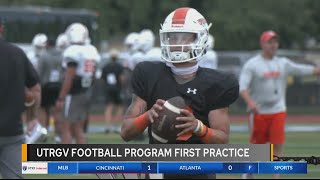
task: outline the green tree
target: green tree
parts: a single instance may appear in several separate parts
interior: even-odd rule
[[[216,49],[221,50],[240,50],[255,49],[259,48],[259,37],[261,33],[266,30],[272,29],[279,32],[282,48],[292,48],[294,47],[303,48],[305,39],[307,38],[314,37],[320,40],[320,1],[316,0],[280,0],[240,0],[166,0],[86,0],[1,0],[0,5],[36,5],[69,8],[84,8],[96,11],[99,15],[98,22],[99,26],[98,37],[102,40],[104,39],[118,41],[122,41],[125,35],[134,31],[139,31],[145,28],[152,29],[157,36],[161,24],[169,13],[179,7],[192,7],[196,9],[206,17],[207,21],[214,23],[209,32],[214,35],[216,42]]]

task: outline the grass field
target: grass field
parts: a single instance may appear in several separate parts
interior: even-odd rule
[[[284,156],[315,156],[320,157],[320,142],[319,140],[320,136],[320,132],[291,132],[287,134],[286,139],[286,143],[284,147]],[[121,144],[126,143],[120,138],[119,134],[112,133],[108,134],[102,133],[89,133],[88,136],[88,140],[90,144]],[[24,175],[25,178],[39,178],[61,179],[59,178],[74,179],[97,179],[97,176],[93,174],[83,174],[79,175]],[[291,179],[292,178],[299,178],[307,179],[320,178],[320,165],[308,165],[308,174],[304,175],[281,175],[281,178]],[[233,144],[247,144],[248,142],[249,134],[245,132],[241,133],[235,133],[231,132],[230,143]],[[238,179],[242,178],[240,174],[218,174],[217,178],[221,179],[225,179],[229,178],[234,179]],[[272,178],[272,175],[257,175],[254,177],[259,179],[264,178]],[[129,143],[147,143],[147,139],[143,141],[133,141]],[[101,123],[92,123],[97,126],[101,126]],[[320,125],[320,123],[312,123],[311,125]],[[50,137],[49,143],[53,143]],[[308,123],[301,123],[304,125],[308,125]]]

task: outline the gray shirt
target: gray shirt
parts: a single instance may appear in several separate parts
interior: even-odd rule
[[[54,48],[50,49],[44,54],[44,55],[40,57],[39,64],[39,73],[41,81],[42,86],[43,85],[50,82],[51,83],[61,82],[62,80],[62,62],[63,58],[62,56],[62,52]]]
[[[299,64],[295,63],[288,59],[283,57],[279,57],[275,56],[270,60],[265,59],[261,55],[257,55],[249,60],[244,66],[241,73],[240,78],[240,91],[248,90],[250,95],[256,103],[261,114],[272,114],[286,111],[286,105],[285,101],[287,84],[287,79],[288,75],[312,75],[314,68],[312,65]]]

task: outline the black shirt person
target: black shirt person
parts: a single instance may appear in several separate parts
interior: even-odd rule
[[[21,148],[21,144],[24,143],[24,138],[23,125],[21,117],[22,113],[26,110],[25,103],[25,95],[26,91],[32,94],[36,103],[27,109],[28,115],[27,120],[28,126],[27,130],[31,130],[38,121],[34,119],[36,107],[39,107],[41,90],[37,73],[23,51],[19,48],[6,42],[2,38],[2,34],[4,30],[3,24],[1,22],[0,29],[0,58],[1,56],[0,65],[0,82],[1,86],[0,91],[0,155],[0,172],[2,177],[6,179],[13,178],[22,178]]]
[[[105,120],[107,123],[108,127],[106,128],[106,132],[112,131],[119,132],[119,128],[115,127],[109,124],[113,122],[118,122],[122,120],[123,110],[123,103],[121,95],[122,87],[122,85],[124,81],[124,74],[123,76],[124,69],[121,64],[117,62],[118,58],[118,51],[114,49],[110,49],[110,54],[111,62],[110,62],[104,66],[102,73],[102,78],[105,83],[106,87],[105,92]]]

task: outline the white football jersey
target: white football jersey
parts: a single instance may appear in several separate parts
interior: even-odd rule
[[[31,63],[38,73],[39,70],[39,66],[38,68],[39,63],[39,59],[36,55],[34,51],[30,51],[27,55],[28,58]]]
[[[207,50],[206,54],[201,57],[199,62],[199,66],[201,67],[213,69],[217,69],[218,64],[218,60],[216,52],[212,50]]]
[[[145,54],[139,51],[135,53],[134,53],[131,58],[132,64],[133,64],[133,68],[139,63],[145,60],[144,59]]]
[[[146,61],[162,61],[161,49],[156,47],[151,49],[145,54],[144,59]]]
[[[122,52],[119,55],[119,61],[122,65],[124,67],[128,68],[132,70],[134,69],[134,65],[132,60],[132,56],[133,56],[130,52],[126,51]]]
[[[63,64],[67,64],[70,62],[75,62],[77,65],[76,75],[82,78],[82,87],[89,87],[91,84],[92,78],[95,74],[95,68],[97,64],[98,63],[99,63],[101,58],[97,50],[94,46],[90,45],[71,45],[64,51],[63,56]]]
[[[96,57],[93,59],[97,62],[95,63],[100,63],[101,61],[101,57],[96,47],[90,44],[86,44],[88,45],[84,45],[89,49],[91,49],[88,51],[92,53],[92,56]]]

